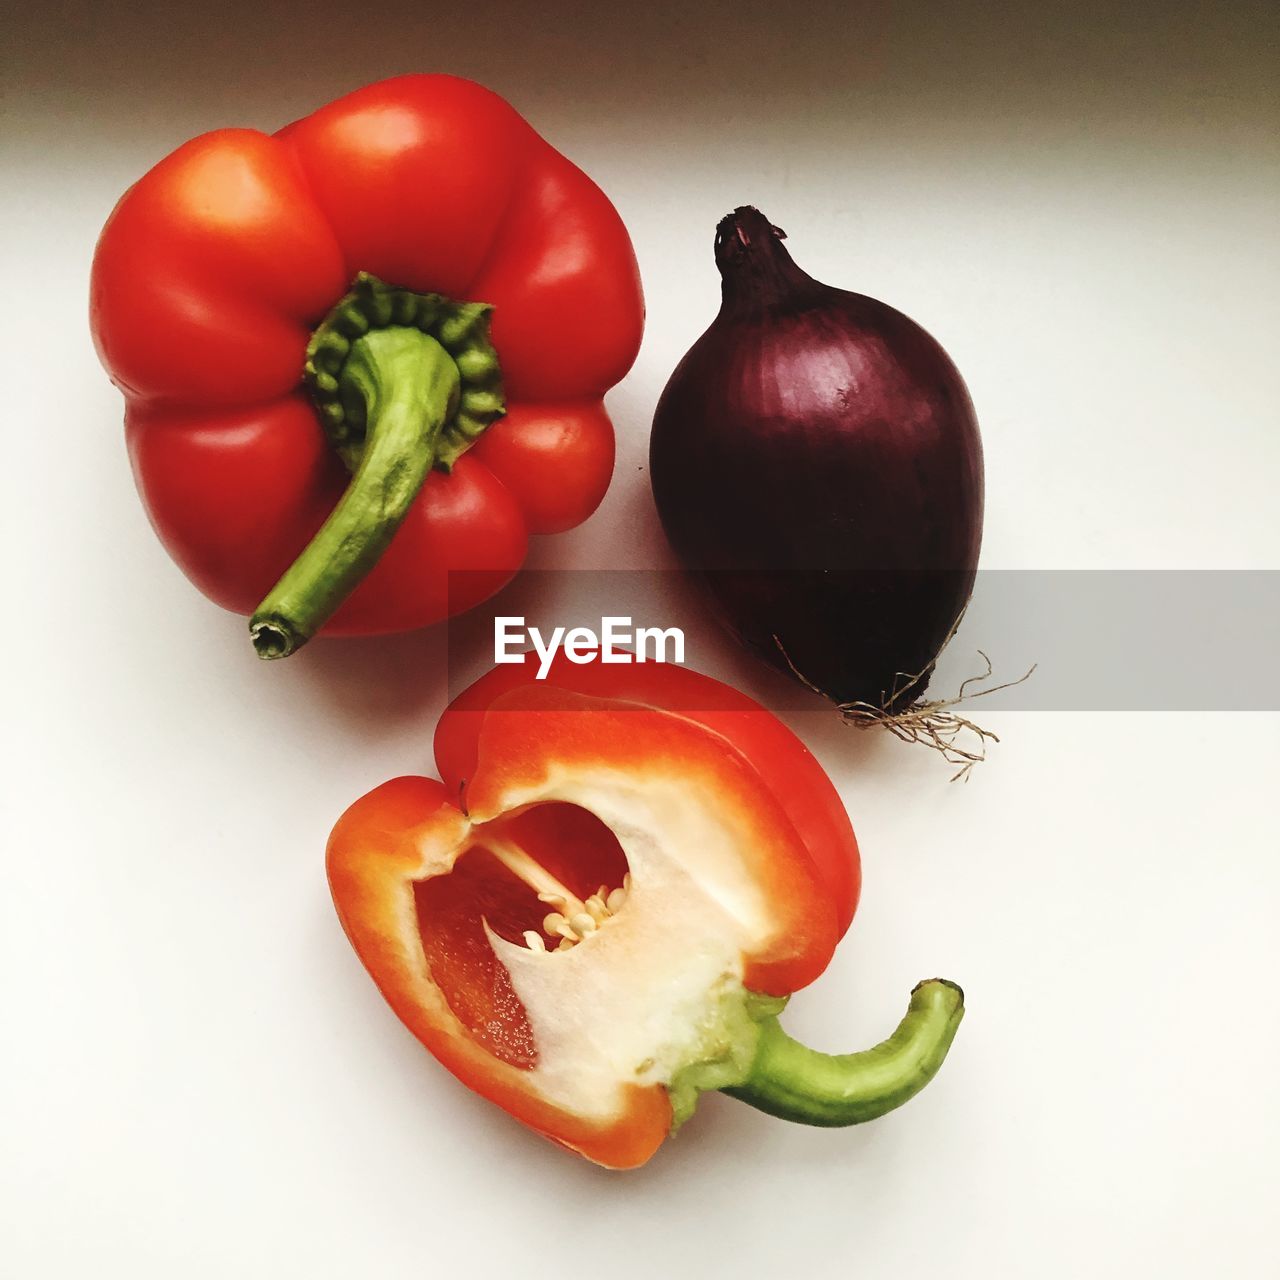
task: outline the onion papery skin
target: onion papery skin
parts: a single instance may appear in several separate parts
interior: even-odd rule
[[[703,586],[721,620],[747,649],[841,704],[896,714],[921,701],[939,651],[950,637],[972,592],[982,537],[983,452],[973,405],[958,370],[939,344],[914,321],[880,301],[818,283],[797,267],[782,244],[782,233],[756,210],[744,206],[717,227],[716,258],[722,277],[722,309],[675,370],[656,408],[650,454],[652,486],[663,528],[681,562]]]

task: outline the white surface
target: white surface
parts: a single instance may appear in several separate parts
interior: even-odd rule
[[[430,769],[430,733],[443,699],[441,635],[312,647],[287,664],[258,664],[237,621],[203,602],[164,557],[136,502],[121,441],[119,399],[98,369],[84,328],[86,275],[94,237],[114,198],[135,175],[188,135],[225,122],[272,127],[365,80],[408,69],[452,69],[488,80],[607,188],[632,228],[647,286],[651,327],[637,369],[611,399],[621,443],[614,488],[588,526],[535,549],[538,566],[666,566],[644,475],[648,417],[661,383],[716,306],[709,236],[718,215],[749,199],[790,231],[796,257],[817,276],[882,297],[918,318],[948,346],[968,379],[986,432],[989,505],[984,564],[993,567],[1277,567],[1275,358],[1275,101],[1261,5],[1071,6],[1071,18],[998,6],[841,6],[839,19],[747,2],[604,16],[587,5],[498,14],[482,4],[433,29],[420,3],[288,23],[262,5],[228,16],[137,6],[109,27],[88,4],[25,17],[11,29],[10,140],[3,194],[7,620],[5,713],[0,1270],[6,1277],[334,1277],[400,1274],[674,1276],[1275,1276],[1278,1145],[1276,970],[1278,725],[1275,715],[1002,715],[1002,744],[969,785],[951,787],[932,758],[806,714],[792,717],[839,783],[865,848],[865,903],[830,973],[793,1003],[788,1026],[825,1048],[861,1047],[890,1029],[915,979],[940,972],[965,984],[969,1013],[941,1077],[904,1111],[860,1131],[808,1132],[717,1098],[642,1172],[611,1176],[553,1150],[453,1084],[385,1010],[343,939],[326,896],[321,853],[330,824],[349,800],[393,773]],[[689,652],[695,665],[767,692],[767,679],[707,634]]]

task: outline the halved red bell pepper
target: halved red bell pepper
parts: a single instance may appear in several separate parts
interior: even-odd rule
[[[361,88],[273,135],[225,128],[185,143],[127,190],[102,231],[92,270],[91,321],[100,358],[126,398],[126,428],[134,474],[153,526],[182,570],[212,601],[252,617],[254,644],[266,658],[290,653],[323,625],[328,634],[391,632],[421,627],[474,604],[504,584],[523,562],[528,535],[569,529],[595,510],[610,480],[615,445],[601,397],[631,366],[640,342],[644,307],[633,250],[617,212],[595,184],[547,143],[501,98],[473,83],[443,75],[414,75]]]
[[[611,1168],[632,1167],[648,1159],[706,1089],[721,1089],[774,1114],[813,1125],[846,1125],[880,1116],[921,1090],[941,1065],[964,1010],[960,988],[938,979],[920,984],[895,1035],[870,1051],[838,1057],[815,1053],[785,1036],[776,1018],[788,995],[821,975],[857,905],[858,846],[834,788],[805,746],[765,709],[724,685],[674,665],[575,665],[560,658],[544,683],[535,679],[536,664],[499,667],[456,699],[436,729],[435,753],[442,780],[399,777],[358,800],[336,825],[328,845],[329,882],[343,927],[373,979],[407,1028],[459,1079],[553,1141]]]

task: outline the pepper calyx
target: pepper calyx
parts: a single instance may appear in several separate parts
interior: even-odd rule
[[[746,1082],[757,1055],[762,1022],[779,1014],[787,1003],[789,997],[775,997],[747,991],[736,980],[726,983],[710,1014],[700,1026],[685,1059],[671,1074],[667,1086],[672,1112],[671,1132],[675,1133],[692,1115],[702,1093],[730,1088]]]
[[[329,442],[351,473],[357,471],[367,435],[367,408],[362,398],[343,391],[343,372],[354,346],[371,331],[396,328],[416,330],[436,340],[452,359],[458,374],[458,400],[437,437],[433,468],[446,472],[491,424],[504,415],[506,408],[498,356],[490,337],[493,306],[481,302],[457,301],[440,294],[416,292],[388,284],[368,272],[358,272],[351,287],[314,330],[306,350],[303,377]]]

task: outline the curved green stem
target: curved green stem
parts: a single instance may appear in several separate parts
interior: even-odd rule
[[[410,292],[362,273],[316,329],[308,345],[304,377],[328,441],[354,477],[322,528],[267,595],[250,620],[251,637],[260,658],[285,658],[307,641],[338,608],[384,553],[433,467],[445,472],[505,410],[498,359],[489,338],[490,305]]]
[[[261,658],[283,658],[297,649],[330,617],[385,551],[435,462],[440,435],[458,405],[459,372],[450,354],[433,338],[415,329],[398,327],[371,331],[352,343],[338,380],[348,415],[364,419],[363,447],[352,482],[318,533],[265,598],[249,622],[253,645]]]
[[[912,992],[908,1011],[894,1033],[885,1041],[865,1051],[844,1055],[828,1055],[809,1049],[785,1034],[775,1016],[762,1019],[756,1053],[745,1083],[723,1091],[774,1116],[806,1124],[830,1127],[846,1126],[872,1120],[902,1105],[927,1085],[941,1067],[964,1013],[963,992],[956,984],[938,978],[920,983]]]

